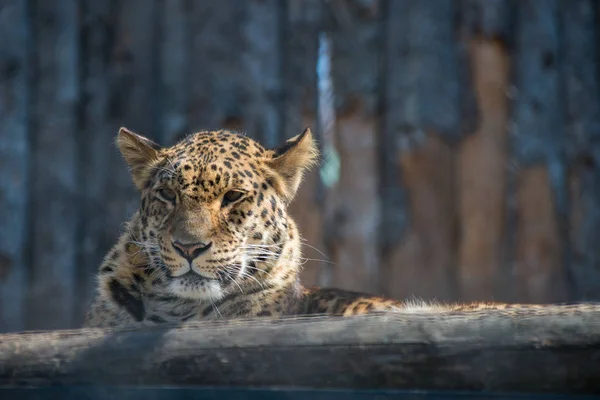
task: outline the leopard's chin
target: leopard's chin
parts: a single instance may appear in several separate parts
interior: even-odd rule
[[[173,295],[180,298],[192,300],[205,300],[213,302],[220,300],[224,295],[223,289],[221,283],[216,279],[207,278],[192,272],[179,277],[172,278],[168,285],[168,291]]]

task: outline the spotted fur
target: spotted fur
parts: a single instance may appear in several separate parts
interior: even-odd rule
[[[303,288],[298,279],[301,262],[301,242],[297,226],[286,210],[294,196],[304,173],[317,160],[317,149],[309,129],[275,149],[266,149],[248,137],[228,131],[209,131],[192,134],[173,146],[163,148],[146,138],[122,127],[117,138],[117,144],[131,171],[133,180],[140,193],[139,209],[127,224],[117,243],[107,254],[98,273],[97,295],[86,316],[85,326],[113,326],[143,325],[204,319],[312,314],[351,315],[379,311],[424,312],[445,309],[472,309],[506,306],[484,304],[448,306],[392,300],[335,289]]]

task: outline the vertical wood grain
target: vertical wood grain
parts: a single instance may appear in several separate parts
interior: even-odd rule
[[[109,134],[113,141],[117,134],[119,128],[123,126],[157,141],[159,128],[156,97],[159,83],[158,66],[158,46],[157,35],[158,15],[157,0],[129,0],[116,2],[114,14],[114,33],[110,56],[110,97],[108,113]],[[139,195],[136,191],[128,171],[128,167],[114,146],[108,166],[111,178],[108,188],[110,195],[107,199],[107,228],[116,238],[122,229],[123,223],[129,219],[139,205]]]
[[[191,133],[188,121],[188,110],[190,93],[189,76],[191,65],[190,60],[192,55],[190,34],[193,21],[190,17],[192,4],[191,0],[164,0],[160,2],[159,29],[159,67],[159,79],[158,98],[160,110],[160,131],[158,135],[162,145],[170,146],[187,134]]]
[[[600,175],[599,6],[595,0],[331,0],[266,0],[205,2],[192,0],[55,0],[0,0],[0,303],[0,331],[77,326],[94,289],[94,275],[107,248],[112,245],[140,200],[113,140],[121,125],[168,145],[194,130],[226,128],[243,131],[271,148],[311,126],[321,146],[325,138],[318,122],[317,73],[319,37],[330,38],[336,118],[333,139],[341,163],[335,186],[326,188],[317,168],[308,174],[290,208],[305,241],[302,280],[307,286],[324,284],[402,298],[412,296],[450,300],[491,300],[543,302],[600,298]]]
[[[322,26],[323,4],[317,1],[286,0],[284,10],[284,19],[282,32],[283,50],[283,60],[282,65],[284,97],[283,124],[283,139],[290,138],[302,132],[305,127],[310,126],[317,139],[319,139],[319,128],[316,123],[317,109],[317,77],[318,35]],[[321,283],[325,264],[317,260],[325,260],[329,258],[325,251],[323,240],[323,204],[319,201],[320,181],[317,167],[308,173],[300,187],[296,197],[290,205],[289,211],[298,225],[304,241],[302,252],[306,260],[303,265],[301,280],[305,285],[317,285]]]
[[[514,105],[514,126],[512,132],[512,151],[518,163],[516,201],[516,254],[514,272],[517,301],[546,302],[564,300],[567,292],[562,243],[566,238],[561,230],[567,192],[564,152],[566,141],[560,84],[559,23],[559,1],[551,0],[541,3],[534,0],[518,1],[517,14],[515,61],[515,82],[518,92]]]
[[[459,214],[461,233],[458,262],[459,272],[460,298],[466,300],[492,300],[505,295],[504,288],[497,285],[501,277],[503,243],[505,224],[506,179],[508,136],[508,99],[506,95],[509,79],[509,58],[505,48],[500,43],[483,39],[472,39],[471,46],[474,80],[479,110],[479,123],[475,134],[464,139],[458,151],[459,164],[458,168]]]
[[[278,0],[267,0],[265,1],[250,1],[245,4],[245,16],[241,34],[243,39],[242,68],[244,72],[243,83],[247,98],[244,104],[244,129],[250,136],[258,139],[265,147],[272,148],[279,145],[284,139],[282,134],[283,116],[282,70],[284,51],[282,33],[283,15],[285,6],[285,2]]]
[[[459,199],[458,217],[460,226],[460,241],[458,245],[458,282],[461,300],[468,301],[496,300],[507,301],[511,298],[511,285],[508,281],[509,275],[505,270],[506,236],[506,222],[509,172],[508,135],[510,116],[511,57],[510,52],[511,32],[510,1],[464,0],[460,3],[461,43],[465,46],[472,86],[475,93],[475,133],[464,138],[457,150],[458,165],[457,172],[457,187]],[[468,115],[463,115],[463,120],[468,119]]]
[[[425,2],[413,0],[400,2],[389,1],[387,5],[386,61],[384,81],[385,111],[383,152],[385,159],[383,169],[396,169],[395,174],[388,171],[382,184],[385,191],[394,195],[395,200],[384,200],[384,221],[389,218],[394,222],[384,222],[382,233],[395,239],[384,239],[384,267],[383,284],[387,294],[397,297],[415,296],[447,300],[456,298],[456,261],[457,235],[455,175],[456,161],[452,146],[462,135],[460,127],[460,92],[458,82],[461,75],[460,60],[457,50],[454,21],[454,1]],[[406,207],[406,214],[390,208],[393,203],[397,207]],[[403,189],[393,191],[388,188],[395,186]]]
[[[216,129],[226,129],[243,130],[245,126],[243,118],[244,92],[243,81],[248,78],[243,72],[242,55],[244,51],[242,33],[242,25],[244,21],[245,7],[234,0],[225,0],[216,2],[207,2],[193,1],[190,13],[190,33],[191,37],[190,64],[187,77],[191,90],[188,117],[190,126],[193,131]]]
[[[77,178],[80,183],[80,196],[79,201],[81,208],[78,218],[78,246],[75,315],[75,325],[80,324],[95,291],[96,275],[105,253],[112,245],[112,241],[118,232],[106,230],[106,202],[112,193],[110,182],[109,166],[112,152],[116,150],[113,144],[114,133],[107,122],[110,91],[109,62],[112,13],[111,3],[92,0],[81,1],[80,49],[81,53],[79,66],[80,78],[79,126],[75,137],[78,156]]]
[[[327,202],[334,202],[327,224],[331,224],[329,230],[333,236],[328,240],[334,263],[332,285],[347,289],[379,293],[380,266],[378,236],[380,209],[377,177],[379,164],[377,156],[378,131],[379,123],[377,116],[380,64],[382,47],[381,5],[379,1],[366,2],[348,1],[341,4],[345,12],[345,19],[336,14],[331,28],[332,50],[332,69],[336,108],[335,144],[340,160],[339,180],[332,190]]]
[[[31,25],[28,2],[16,0],[1,0],[0,5],[0,37],[8,39],[0,47],[0,332],[24,330],[26,315],[25,300],[28,288],[26,279],[28,234],[28,204],[30,187],[29,174],[29,163],[31,155],[29,132],[31,118],[30,99],[30,90],[31,56],[30,51]]]
[[[562,0],[560,11],[563,35],[561,49],[564,59],[563,79],[566,119],[565,123],[568,137],[567,146],[569,164],[570,208],[569,223],[570,255],[568,264],[572,292],[571,299],[600,299],[600,248],[597,241],[600,235],[600,89],[598,80],[599,66],[599,35],[600,9],[597,2],[589,0],[578,0],[570,1]]]
[[[39,0],[33,2],[33,26],[35,30],[34,68],[36,81],[32,99],[33,105],[32,158],[31,253],[29,271],[29,287],[26,324],[28,329],[50,329],[67,328],[73,325],[74,317],[77,240],[77,230],[80,206],[77,178],[77,103],[79,99],[79,81],[78,64],[79,60],[78,5],[76,0],[60,0],[53,3]]]

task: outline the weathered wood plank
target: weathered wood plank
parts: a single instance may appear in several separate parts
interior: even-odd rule
[[[600,18],[597,2],[589,0],[561,1],[561,17],[563,37],[561,50],[563,59],[564,99],[569,154],[571,195],[570,200],[570,247],[569,271],[573,290],[572,297],[578,299],[600,299],[600,249],[597,244],[597,239],[600,235],[600,142],[600,89],[598,79],[599,64],[598,25]]]
[[[498,0],[460,0],[460,11],[463,28],[467,28],[470,33],[489,39],[498,40],[512,43],[513,35],[514,22],[512,17],[514,1]]]
[[[512,151],[520,168],[517,174],[516,233],[516,252],[514,269],[517,301],[549,302],[564,300],[566,295],[566,273],[563,262],[562,245],[567,240],[560,228],[566,215],[565,209],[567,192],[565,159],[562,153],[566,143],[557,56],[559,51],[559,1],[551,0],[541,3],[534,0],[518,1],[515,59],[515,82],[518,92],[513,112],[515,122],[512,133]]]
[[[507,46],[507,26],[511,24],[508,15],[508,1],[467,0],[461,3],[461,42],[465,45],[470,65],[471,77],[476,96],[477,120],[475,133],[463,139],[458,149],[457,184],[459,203],[460,238],[458,253],[458,282],[461,301],[487,300],[508,300],[510,292],[502,269],[504,260],[508,151],[509,100],[507,95],[510,84],[510,58]]]
[[[170,0],[161,2],[160,23],[160,47],[159,51],[160,77],[158,100],[160,104],[160,131],[158,135],[164,145],[171,145],[189,133],[188,118],[188,110],[190,91],[190,73],[192,66],[190,62],[191,54],[191,26],[193,22],[190,18],[191,2],[187,0]]]
[[[433,132],[449,142],[459,138],[466,133],[460,131],[460,110],[461,90],[459,86],[460,62],[457,52],[457,37],[454,16],[456,11],[454,2],[450,0],[438,0],[434,2],[424,2],[416,0],[401,2],[391,2],[388,24],[391,34],[396,29],[407,29],[405,37],[388,36],[389,49],[393,51],[394,45],[403,42],[405,53],[401,54],[402,47],[396,45],[396,52],[387,54],[390,58],[390,64],[396,60],[396,66],[416,74],[413,81],[406,82],[414,98],[407,100],[403,112],[410,126],[425,132]],[[399,14],[403,10],[408,23],[405,28],[395,27],[395,18],[400,18]],[[396,99],[403,96],[403,92],[393,93],[388,94]]]
[[[404,11],[400,8],[396,8],[397,4],[388,0],[382,3],[382,14],[387,16],[382,20],[385,26],[384,41],[385,45],[381,80],[380,97],[382,118],[379,135],[379,148],[380,168],[379,172],[381,212],[385,217],[381,218],[379,240],[382,251],[382,260],[381,270],[383,278],[389,278],[394,269],[390,262],[390,252],[407,233],[409,221],[408,198],[406,191],[401,182],[401,172],[398,167],[398,150],[401,145],[401,140],[406,132],[404,117],[396,118],[400,109],[404,114],[405,104],[403,100],[404,96],[414,96],[407,90],[409,86],[414,85],[413,75],[400,76],[402,72],[406,72],[408,68],[404,58],[407,53],[407,45],[405,38],[408,32],[408,25],[406,21],[408,11]],[[402,96],[393,96],[400,91],[405,94]],[[388,110],[397,110],[389,113]]]
[[[79,108],[80,124],[75,139],[78,146],[78,173],[81,213],[78,217],[78,233],[77,284],[75,308],[75,326],[79,326],[83,321],[83,317],[95,290],[96,282],[95,278],[100,264],[106,252],[112,244],[110,239],[114,238],[118,232],[106,230],[106,201],[112,194],[109,178],[111,153],[115,151],[113,144],[113,134],[107,121],[109,101],[109,60],[108,55],[110,47],[112,9],[110,2],[100,2],[93,0],[86,0],[81,3],[81,57],[80,61],[81,81],[81,96]]]
[[[26,254],[28,226],[29,171],[30,149],[29,133],[30,121],[30,87],[31,61],[30,50],[31,28],[28,11],[27,3],[19,0],[1,0],[0,5],[0,37],[7,38],[0,46],[0,274],[0,332],[23,330],[25,326],[25,317],[26,275],[27,265]]]
[[[519,222],[517,236],[515,283],[515,289],[517,301],[528,302],[546,302],[561,301],[566,297],[565,276],[561,268],[561,253],[563,249],[563,245],[557,233],[559,229],[557,223],[549,173],[547,167],[539,165],[520,172],[518,177],[516,215]]]
[[[458,169],[459,215],[461,235],[458,260],[460,295],[461,300],[498,300],[506,296],[505,287],[496,284],[502,280],[502,276],[505,218],[507,149],[508,145],[508,101],[506,94],[509,78],[509,59],[505,48],[500,43],[484,40],[472,39],[471,52],[480,116],[479,125],[475,135],[465,138],[458,151],[459,164]]]
[[[157,38],[158,14],[157,0],[128,0],[116,2],[114,14],[114,36],[111,45],[111,55],[109,119],[109,130],[107,134],[113,141],[120,126],[124,126],[158,141],[159,129],[156,96],[159,82],[158,67],[158,42]],[[107,230],[114,235],[111,239],[116,240],[124,222],[128,219],[138,206],[139,198],[133,184],[126,165],[116,148],[111,154],[109,170],[111,181],[110,195],[107,200]]]
[[[39,291],[61,270],[77,264],[76,315],[81,314],[97,262],[139,200],[124,165],[111,143],[119,125],[127,125],[168,145],[189,130],[226,127],[244,129],[269,145],[299,133],[306,124],[315,128],[317,35],[324,30],[321,7],[333,6],[336,20],[358,22],[351,30],[333,29],[338,105],[339,149],[342,153],[342,208],[352,211],[336,213],[338,230],[331,238],[344,247],[334,259],[343,269],[352,263],[365,270],[378,263],[370,245],[377,240],[361,232],[359,240],[351,243],[358,231],[375,224],[374,210],[381,207],[381,241],[384,246],[382,285],[386,293],[399,297],[406,295],[548,301],[566,298],[572,283],[571,298],[599,298],[600,262],[597,242],[600,213],[599,134],[597,6],[594,0],[550,0],[541,6],[539,1],[472,0],[431,2],[405,1],[315,1],[212,2],[182,0],[112,1],[97,4],[89,0],[49,4],[32,1],[36,36],[41,52],[35,52],[40,90],[27,99],[27,50],[34,43],[23,36],[28,28],[11,16],[16,7],[25,15],[28,2],[0,1],[2,15],[0,57],[0,172],[9,177],[0,182],[0,282],[0,318],[0,329],[7,324],[22,326],[25,310],[19,308],[25,269],[27,240],[37,253],[61,254],[51,266],[32,255],[32,306],[59,309],[59,305],[38,305],[39,299],[54,298]],[[316,170],[305,181],[291,210],[309,244],[323,250],[323,188]],[[476,134],[461,141],[459,149],[446,144],[471,132],[464,113],[462,67],[457,47],[469,54],[481,117]],[[517,263],[502,271],[497,260],[504,222],[496,214],[508,205],[518,232],[507,231]],[[502,84],[515,99],[512,155],[496,151],[504,145],[504,120],[509,117]],[[454,18],[459,4],[477,24],[463,43],[458,43]],[[326,282],[363,290],[379,291],[370,273],[346,281]],[[308,284],[323,284],[322,263],[309,261],[302,278]],[[372,152],[378,112],[385,113],[378,154]],[[385,75],[378,77],[376,57],[359,57],[362,51],[377,53],[381,45]],[[508,88],[508,55],[514,45],[515,88]],[[512,168],[511,157],[518,159],[514,189],[501,167]],[[27,176],[32,174],[32,214],[26,212]],[[510,285],[493,288],[504,274],[517,273]],[[381,206],[372,179],[358,179],[379,172]],[[42,133],[27,143],[27,123]],[[385,22],[386,36],[374,41],[371,35]],[[23,239],[28,220],[34,221],[31,239]],[[513,40],[512,5],[519,12]],[[384,106],[377,111],[378,89],[383,90]],[[325,258],[306,247],[306,258]],[[53,223],[69,234],[56,235]],[[73,185],[77,177],[84,183],[80,189]],[[385,79],[374,89],[374,77]],[[81,82],[81,98],[77,98],[77,82]],[[68,277],[66,296],[73,289]],[[83,125],[73,132],[78,117]],[[80,47],[81,59],[72,60]],[[25,60],[16,69],[13,60]],[[78,17],[84,18],[80,33]]]
[[[344,9],[345,20],[339,16],[333,20],[331,28],[332,62],[332,73],[336,107],[335,145],[340,161],[340,174],[337,183],[331,188],[328,203],[334,203],[328,223],[332,225],[329,229],[333,237],[327,240],[334,263],[332,285],[350,290],[361,290],[376,293],[380,292],[379,255],[378,234],[380,211],[377,174],[379,169],[378,150],[378,104],[380,63],[382,52],[381,40],[383,36],[383,28],[381,22],[381,5],[379,1],[364,2],[347,1],[337,3]]]
[[[159,13],[158,0],[129,0],[116,2],[115,40],[113,44],[113,55],[115,84],[111,87],[113,103],[111,109],[114,118],[136,130],[153,138],[158,138],[158,120],[159,116],[157,112],[158,74],[159,62],[158,41]]]
[[[76,0],[61,0],[57,2],[34,1],[33,24],[35,31],[35,67],[36,83],[33,101],[35,123],[32,132],[32,192],[30,282],[27,310],[27,327],[31,329],[52,329],[72,327],[75,298],[78,211],[77,158],[76,138],[77,130],[77,103],[79,99],[78,63],[79,59],[78,24],[78,8]]]
[[[244,7],[234,0],[225,0],[216,2],[206,2],[192,1],[190,16],[192,23],[190,28],[191,42],[190,67],[188,78],[191,90],[188,117],[190,126],[193,131],[208,129],[243,129],[245,125],[243,118],[244,86],[241,81],[247,78],[243,72],[240,55],[244,52],[241,28],[244,17]]]
[[[188,116],[192,130],[229,128],[243,131],[251,137],[257,139],[269,147],[277,146],[281,140],[283,106],[281,81],[282,77],[282,31],[284,3],[278,1],[248,2],[241,5],[226,1],[216,4],[193,2],[185,4],[190,12],[188,32],[190,49],[185,58],[189,64],[186,72],[176,66],[171,58],[164,57],[165,75],[173,68],[179,68],[178,75],[184,75],[184,85],[191,81],[191,90],[187,95],[190,103]],[[180,37],[177,42],[180,47],[184,38]],[[180,98],[185,90],[174,95]],[[180,109],[185,100],[179,99]],[[179,20],[183,20],[185,16],[179,15]],[[180,26],[175,32],[181,31]]]
[[[423,315],[411,313],[390,313],[341,318],[315,317],[303,318],[217,321],[141,330],[86,330],[26,333],[0,336],[0,383],[3,387],[86,385],[123,385],[138,387],[162,385],[229,386],[266,386],[306,388],[456,390],[503,393],[597,394],[600,390],[600,370],[596,367],[600,349],[600,305],[595,304],[583,310],[576,305],[506,311],[497,310],[466,313],[438,313]]]
[[[242,37],[244,41],[242,59],[245,77],[244,82],[247,99],[244,103],[244,129],[249,136],[257,138],[264,146],[272,148],[279,145],[284,138],[282,132],[284,108],[282,83],[284,50],[283,26],[284,20],[285,2],[278,0],[267,0],[258,2],[252,1],[245,4],[245,20],[242,31]]]
[[[399,2],[389,1],[387,13],[386,60],[384,83],[385,113],[382,159],[384,197],[392,195],[392,200],[384,200],[382,212],[386,220],[382,228],[385,270],[382,283],[388,296],[400,297],[413,295],[453,300],[456,296],[455,269],[457,241],[456,234],[455,164],[454,150],[449,145],[462,135],[460,124],[461,105],[458,84],[461,76],[453,21],[454,3],[450,1],[427,2],[411,0]],[[392,207],[403,207],[406,203],[407,215],[403,215]],[[390,190],[394,186],[403,188],[404,194],[400,194],[400,189]]]
[[[408,201],[410,209],[410,228],[398,246],[388,253],[387,266],[388,271],[384,278],[383,285],[387,286],[387,294],[397,298],[415,296],[431,299],[452,300],[457,298],[456,261],[457,238],[455,234],[457,225],[456,214],[455,159],[452,149],[435,134],[429,133],[425,143],[410,151],[398,154],[401,181],[407,191]]]
[[[283,85],[285,104],[282,130],[284,140],[300,134],[304,127],[310,126],[317,139],[321,139],[320,130],[316,123],[317,113],[317,73],[316,69],[318,58],[318,35],[323,23],[323,4],[319,1],[286,0],[284,10],[283,39],[284,43],[283,62]],[[323,240],[323,205],[319,197],[321,184],[317,168],[307,174],[299,189],[298,194],[290,206],[290,213],[298,225],[302,236],[306,244],[303,247],[303,255],[307,260],[303,266],[301,277],[302,282],[307,285],[322,285],[324,264],[318,261],[326,258]]]

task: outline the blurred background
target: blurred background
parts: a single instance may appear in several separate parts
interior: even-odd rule
[[[138,197],[112,140],[122,125],[167,145],[196,130],[223,128],[238,129],[272,147],[311,125],[325,154],[321,166],[308,176],[291,208],[306,240],[304,284],[334,286],[400,298],[416,297],[446,301],[486,300],[541,303],[600,299],[600,219],[599,6],[594,0],[206,0],[0,0],[0,331],[78,327],[94,290],[94,277],[105,252],[113,245],[123,224],[137,207]]]

